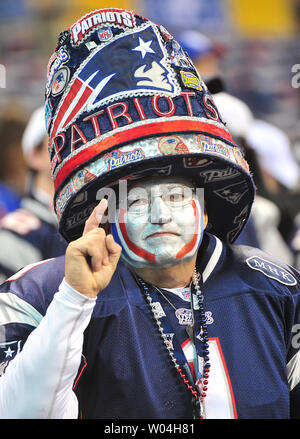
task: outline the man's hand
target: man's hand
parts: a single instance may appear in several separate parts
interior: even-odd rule
[[[107,202],[104,198],[95,208],[86,222],[82,237],[70,243],[66,251],[65,279],[68,284],[83,295],[94,298],[108,285],[115,270],[121,253],[121,248],[114,240],[111,234],[106,235],[104,229],[98,227],[101,221],[103,215],[107,208]]]

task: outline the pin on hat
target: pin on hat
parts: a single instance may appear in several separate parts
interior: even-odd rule
[[[171,175],[184,176],[194,180],[197,187],[203,188],[209,219],[209,231],[226,241],[233,242],[242,229],[249,214],[254,195],[254,189],[247,163],[223,122],[209,92],[189,57],[166,29],[137,14],[120,9],[95,10],[81,18],[67,30],[60,34],[57,47],[48,64],[48,77],[46,87],[46,120],[49,136],[49,150],[55,190],[55,207],[59,220],[61,233],[69,241],[81,236],[85,221],[96,204],[98,189],[116,184],[122,179],[135,179],[150,175]]]

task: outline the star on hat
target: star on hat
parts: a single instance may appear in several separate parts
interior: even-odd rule
[[[138,51],[142,52],[141,53],[142,58],[144,59],[145,55],[148,53],[155,53],[151,48],[152,40],[150,40],[146,42],[140,37],[139,38],[139,45],[135,48],[131,50]]]

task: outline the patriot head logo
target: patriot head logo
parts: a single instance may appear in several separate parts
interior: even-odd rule
[[[139,30],[128,33],[117,35],[115,39],[101,45],[93,50],[75,73],[70,83],[62,104],[59,109],[54,121],[51,134],[52,140],[58,132],[63,130],[84,111],[91,111],[103,105],[107,102],[126,97],[131,97],[143,94],[149,95],[161,93],[174,97],[178,92],[179,87],[171,68],[167,61],[167,53],[155,28],[150,24]]]

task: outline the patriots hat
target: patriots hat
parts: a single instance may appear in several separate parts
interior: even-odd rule
[[[188,55],[165,28],[140,15],[121,9],[112,8],[93,11],[81,18],[59,36],[57,47],[48,64],[47,73],[45,112],[45,121],[49,137],[49,151],[55,190],[54,205],[59,221],[60,232],[68,242],[81,236],[85,221],[99,201],[99,189],[115,185],[122,180],[136,179],[151,175],[168,176],[185,176],[194,181],[197,187],[203,188],[209,222],[207,229],[224,241],[233,242],[241,231],[249,215],[254,196],[254,187],[247,163],[240,149],[235,143],[222,120],[211,95]]]

